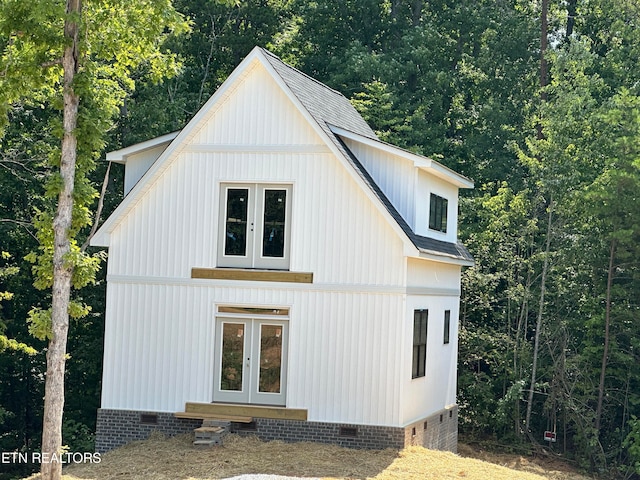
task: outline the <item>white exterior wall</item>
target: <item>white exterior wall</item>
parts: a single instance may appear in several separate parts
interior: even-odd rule
[[[215,316],[217,304],[290,307],[287,406],[308,409],[310,420],[398,426],[401,419],[401,370],[407,354],[401,350],[405,305],[404,300],[405,264],[402,240],[344,164],[335,157],[269,76],[256,69],[207,117],[157,178],[152,182],[110,234],[104,370],[102,392],[102,408],[179,412],[187,401],[212,401]],[[220,182],[291,183],[291,271],[313,272],[313,284],[293,284],[190,279],[191,267],[216,267],[219,220]]]
[[[108,274],[140,277],[189,278],[192,267],[216,267],[219,220],[220,183],[232,181],[267,183],[292,183],[291,271],[314,272],[314,282],[375,285],[396,287],[404,283],[402,243],[395,232],[332,154],[258,153],[183,153],[129,213],[111,235]]]
[[[410,161],[389,154],[383,151],[349,139],[342,138],[346,145],[362,163],[376,183],[396,208],[410,227],[415,230],[416,214],[416,185],[417,173],[416,169]]]
[[[163,145],[148,149],[138,153],[127,156],[126,161],[124,187],[124,193],[125,195],[131,190],[153,163],[161,154],[165,150],[167,145]]]
[[[448,406],[456,403],[457,367],[460,270],[459,266],[423,260],[409,259],[408,266],[410,286],[408,290],[416,293],[406,297],[405,331],[402,344],[402,350],[412,352],[413,340],[414,309],[428,309],[427,351],[425,377],[411,379],[412,355],[404,357],[402,397],[402,424],[406,425],[422,419]],[[450,310],[450,344],[444,344],[444,310]]]
[[[453,243],[457,241],[458,199],[458,188],[422,170],[418,170],[418,184],[416,192],[416,217],[415,232],[419,235],[426,236]],[[429,216],[430,194],[433,193],[447,199],[448,203],[447,233],[445,233],[428,229]]]
[[[402,341],[404,318],[396,313],[404,307],[403,296],[373,292],[357,293],[317,289],[271,288],[255,283],[245,286],[246,281],[229,287],[220,281],[194,281],[167,285],[126,283],[125,279],[112,279],[109,285],[108,324],[105,341],[105,361],[103,379],[102,408],[175,412],[182,411],[186,401],[212,402],[215,306],[221,304],[290,307],[287,394],[286,407],[307,409],[309,421],[351,422],[380,425],[399,425],[401,421],[401,378],[399,374],[404,358],[397,347]]]

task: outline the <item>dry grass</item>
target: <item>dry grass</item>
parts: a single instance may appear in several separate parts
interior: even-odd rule
[[[371,478],[381,480],[408,479],[527,480],[582,480],[587,478],[564,472],[549,472],[534,464],[525,465],[529,471],[520,471],[475,459],[465,458],[446,452],[429,451],[421,447],[410,447],[401,451],[391,449],[380,451],[347,449],[331,445],[304,443],[263,442],[255,438],[232,435],[225,438],[224,446],[207,449],[197,449],[192,446],[192,435],[186,435],[167,439],[161,435],[153,435],[149,440],[130,444],[103,455],[101,463],[93,464],[72,465],[65,469],[64,480],[156,479],[161,480],[205,480],[220,479],[251,473],[334,479]],[[37,474],[29,480],[37,480]]]

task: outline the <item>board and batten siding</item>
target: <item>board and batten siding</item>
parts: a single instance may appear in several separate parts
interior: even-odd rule
[[[453,243],[457,241],[458,198],[458,190],[456,186],[450,184],[435,176],[428,173],[422,169],[418,169],[417,183],[416,210],[416,220],[414,230],[418,235],[428,236],[441,240]],[[447,229],[446,233],[441,232],[429,229],[429,218],[430,198],[431,192],[448,200],[448,208]]]
[[[411,356],[407,359],[403,369],[405,382],[403,389],[401,410],[402,414],[401,424],[406,425],[418,421],[448,406],[456,404],[457,370],[457,337],[458,331],[459,297],[440,295],[407,295],[407,310],[403,348],[411,352],[413,335],[414,317],[414,309],[428,309],[427,353],[426,358],[425,377],[411,379]],[[450,343],[445,345],[443,341],[444,325],[444,310],[450,310],[451,316]]]
[[[404,274],[401,241],[391,227],[332,154],[271,153],[201,153],[183,152],[165,172],[111,234],[108,275],[179,278],[190,277],[191,267],[216,267],[218,232],[220,225],[220,184],[231,180],[249,183],[288,183],[292,185],[291,203],[292,209],[291,258],[290,271],[313,272],[315,282],[398,286],[403,284]]]
[[[167,145],[163,144],[129,156],[126,161],[124,185],[124,194],[126,195],[130,191],[149,168],[165,149]]]
[[[429,416],[445,407],[456,404],[458,333],[458,326],[461,266],[422,259],[407,258],[407,290],[409,294],[406,299],[405,333],[402,342],[402,350],[411,351],[413,344],[414,311],[420,309],[428,309],[427,351],[425,377],[412,379],[411,374],[412,359],[410,354],[403,367],[402,424],[407,425]],[[444,344],[444,310],[450,310],[450,344]]]
[[[353,140],[344,137],[343,141],[360,161],[384,193],[389,199],[411,228],[415,230],[416,200],[416,181],[417,171],[411,162]]]
[[[198,126],[188,140],[188,144],[245,145],[285,145],[306,144],[325,145],[309,123],[264,68],[260,63],[256,62],[241,82],[237,83],[236,87],[226,92],[223,101],[219,102],[199,121]]]
[[[290,271],[314,272],[314,282],[368,284],[398,286],[404,282],[402,243],[388,221],[356,182],[351,166],[336,158],[261,65],[257,64],[218,105],[202,118],[190,138],[169,161],[165,169],[138,199],[111,234],[108,274],[178,278],[189,277],[191,267],[215,267],[218,244],[220,184],[226,182],[291,183],[292,226]]]
[[[216,304],[290,308],[287,407],[308,409],[309,420],[386,425],[399,425],[402,387],[401,369],[408,353],[400,351],[405,319],[405,279],[404,242],[355,178],[351,165],[339,160],[261,67],[256,67],[217,105],[199,120],[198,126],[152,178],[137,195],[136,200],[110,234],[102,408],[172,412],[182,410],[186,401],[212,402]],[[292,284],[191,279],[192,267],[216,267],[220,218],[220,184],[229,182],[291,184],[291,271],[313,272],[313,284]]]
[[[190,284],[131,283],[121,277],[110,282],[105,349],[107,359],[103,368],[102,408],[170,412],[181,411],[186,401],[209,402],[213,400],[215,305],[252,305],[289,307],[289,350],[286,406],[308,409],[308,420],[394,426],[400,424],[403,354],[398,348],[402,341],[405,320],[403,295],[368,292],[363,293],[325,290],[304,290],[241,286],[208,285],[203,280]]]

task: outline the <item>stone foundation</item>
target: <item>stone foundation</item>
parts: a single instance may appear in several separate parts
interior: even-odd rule
[[[241,435],[255,435],[264,440],[279,440],[287,442],[305,441],[334,444],[351,448],[381,449],[388,448],[400,449],[410,445],[421,445],[427,448],[457,452],[458,406],[453,406],[405,427],[393,427],[257,418],[250,424],[232,423],[232,432]],[[133,441],[144,440],[155,430],[169,436],[192,432],[202,424],[202,420],[194,419],[178,419],[171,413],[99,409],[97,418],[96,451],[102,453]]]

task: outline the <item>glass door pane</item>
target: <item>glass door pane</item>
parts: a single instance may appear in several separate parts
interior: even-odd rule
[[[285,405],[286,401],[287,358],[288,352],[288,319],[271,318],[267,319],[246,318],[242,319],[225,317],[216,319],[216,348],[214,366],[213,402],[243,403],[269,405]],[[278,313],[281,309],[269,309]]]
[[[249,192],[248,188],[231,188],[227,189],[226,218],[225,245],[224,255],[241,256],[246,256],[247,250],[247,226],[248,214]]]
[[[261,324],[260,340],[259,381],[258,391],[262,393],[281,393],[281,384],[282,358],[282,336],[283,327],[280,325],[273,325]]]
[[[285,238],[286,200],[286,190],[265,189],[264,194],[263,242],[262,243],[262,257],[284,257]]]
[[[243,385],[244,341],[245,333],[245,323],[223,323],[222,330],[222,351],[220,383],[220,390],[225,391],[243,391]]]

